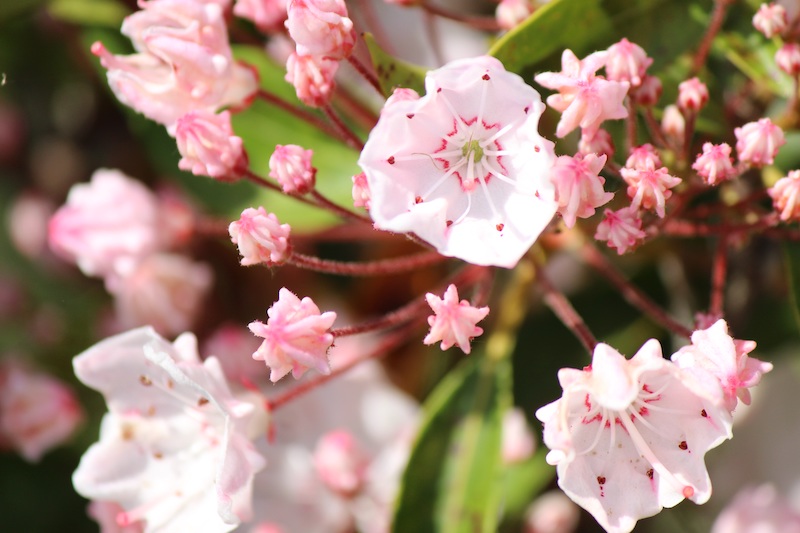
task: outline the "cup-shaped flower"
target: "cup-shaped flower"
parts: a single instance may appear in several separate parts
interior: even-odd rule
[[[313,151],[307,150],[299,145],[276,145],[275,149],[269,160],[269,176],[277,180],[286,194],[305,194],[314,188],[316,171],[311,162]]]
[[[784,134],[781,128],[773,123],[769,118],[762,118],[755,122],[748,123],[741,127],[735,128],[734,133],[737,139],[736,148],[739,160],[755,166],[771,165],[781,146],[785,144]]]
[[[731,147],[726,142],[716,145],[708,142],[703,144],[703,153],[699,154],[695,162],[692,167],[703,179],[705,183],[712,186],[729,179],[733,178],[736,174],[736,170],[733,166],[731,156]]]
[[[265,338],[261,345],[253,355],[254,359],[263,360],[271,370],[270,380],[276,382],[290,372],[296,379],[301,377],[308,369],[312,368],[323,374],[330,374],[330,368],[327,353],[333,342],[334,337],[329,331],[336,318],[336,313],[329,311],[322,314],[311,298],[305,296],[302,300],[285,288],[279,290],[279,299],[267,310],[268,320],[266,324],[256,320],[248,325],[250,330],[255,336]]]
[[[257,209],[248,208],[243,211],[239,220],[232,222],[229,226],[229,232],[232,242],[236,244],[242,257],[241,264],[245,266],[263,263],[269,266],[281,264],[286,261],[291,254],[291,244],[289,240],[291,228],[288,224],[280,224],[275,214],[267,213],[263,206]]]
[[[315,56],[301,55],[293,53],[289,56],[286,66],[287,72],[285,80],[294,86],[297,97],[306,105],[310,107],[324,107],[330,100],[335,86],[334,77],[340,64],[336,61]]]
[[[99,441],[87,450],[72,478],[76,490],[87,498],[118,503],[125,511],[116,518],[121,526],[143,520],[149,531],[230,531],[239,523],[250,519],[253,476],[265,463],[250,441],[254,409],[253,403],[237,400],[230,391],[218,362],[213,356],[201,362],[198,356],[195,336],[183,333],[174,343],[169,343],[149,328],[140,328],[106,339],[77,356],[73,363],[76,375],[85,384],[103,394],[109,410],[102,422]]]
[[[538,93],[518,76],[506,71],[498,60],[485,56],[455,61],[426,75],[426,95],[416,100],[396,101],[384,109],[362,152],[359,163],[367,178],[371,194],[370,213],[377,228],[402,233],[413,232],[432,245],[443,255],[456,257],[475,264],[513,267],[530,247],[552,218],[556,208],[550,172],[554,160],[553,143],[541,137],[537,131],[538,120],[544,108]]]
[[[175,133],[177,145],[182,158],[179,162],[179,168],[199,175],[226,180],[234,180],[243,174],[248,168],[248,160],[241,138],[234,135],[229,112],[225,111],[218,114],[200,110],[191,112],[178,119]]]
[[[426,300],[435,313],[427,318],[431,329],[423,341],[426,344],[432,344],[441,341],[441,349],[445,350],[456,344],[465,354],[469,354],[471,350],[471,340],[483,333],[483,329],[475,325],[489,314],[489,307],[479,308],[471,305],[469,301],[465,299],[459,301],[458,291],[455,285],[451,284],[446,290],[443,299],[432,293],[426,293]]]
[[[762,375],[772,370],[773,364],[747,356],[755,347],[755,341],[735,341],[728,333],[727,323],[723,320],[718,320],[708,328],[695,331],[691,337],[692,343],[672,355],[671,360],[680,367],[692,373],[701,380],[717,381],[723,389],[725,404],[729,411],[733,411],[740,400],[746,405],[750,404],[751,397],[749,390],[760,382]]]
[[[636,209],[631,206],[614,211],[609,209],[605,209],[603,221],[598,226],[594,237],[598,240],[607,241],[608,246],[617,250],[618,254],[621,255],[634,246],[647,235],[642,230],[642,221]]]
[[[322,58],[337,60],[345,59],[350,54],[355,43],[355,33],[352,20],[348,18],[347,8],[344,0],[292,0],[288,5],[288,17],[285,23],[291,37],[297,45],[297,55],[312,55]]]
[[[605,204],[613,198],[613,193],[607,192],[602,188],[606,180],[599,175],[606,161],[606,155],[599,156],[592,154],[584,156],[578,153],[575,157],[565,156],[558,157],[552,171],[552,179],[556,188],[556,198],[558,202],[558,211],[562,216],[567,227],[572,228],[575,224],[577,218],[587,218],[594,215],[596,208]]]
[[[650,339],[629,361],[608,345],[600,344],[595,348],[591,365],[582,370],[563,368],[557,374],[564,393],[561,398],[539,409],[535,416],[544,423],[544,443],[550,450],[546,461],[557,466],[558,484],[571,499],[588,511],[608,532],[630,532],[638,519],[657,514],[664,507],[673,507],[687,497],[698,504],[707,501],[711,493],[711,486],[704,462],[704,454],[731,436],[731,416],[722,401],[722,392],[716,383],[708,387],[663,358],[658,342]]]
[[[20,362],[10,360],[0,363],[0,440],[10,444],[24,458],[30,462],[36,462],[50,449],[59,445],[69,439],[83,419],[83,411],[72,390],[64,383],[52,376],[29,369]]]
[[[100,169],[93,174],[90,183],[74,185],[68,194],[66,204],[59,209],[51,219],[49,225],[49,242],[52,249],[60,256],[76,263],[84,274],[91,276],[104,277],[109,281],[131,273],[141,259],[158,249],[160,243],[158,198],[139,182],[116,170]]]
[[[545,87],[560,92],[547,98],[547,104],[563,114],[557,126],[556,133],[558,137],[563,137],[579,126],[587,130],[597,130],[604,120],[626,118],[628,114],[623,102],[630,86],[627,81],[611,81],[595,74],[597,70],[605,66],[608,58],[608,52],[596,52],[579,61],[572,51],[567,49],[562,53],[562,72],[543,72],[535,77],[535,81]]]

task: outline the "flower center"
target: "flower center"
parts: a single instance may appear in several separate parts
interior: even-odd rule
[[[471,140],[462,147],[462,154],[468,161],[472,155],[472,162],[479,162],[483,159],[484,153],[483,149],[480,145],[479,140]]]

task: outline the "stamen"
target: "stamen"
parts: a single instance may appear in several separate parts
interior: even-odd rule
[[[481,87],[481,93],[479,105],[476,122],[478,125],[482,124],[483,114],[485,107],[485,103],[487,91],[488,84],[482,82]],[[482,78],[486,81],[490,79],[487,77]]]
[[[472,193],[468,191],[466,194],[467,198],[467,206],[465,210],[452,224],[457,224],[461,222],[468,214],[471,209],[472,201],[471,197]]]
[[[455,110],[447,98],[443,94],[439,93],[441,99],[444,103],[448,110],[456,121],[460,122],[465,129],[470,127],[459,114]]]
[[[491,210],[494,219],[496,220],[500,218],[498,212],[489,192],[488,187],[483,176],[479,174],[477,178],[481,186],[481,188],[485,196]]]

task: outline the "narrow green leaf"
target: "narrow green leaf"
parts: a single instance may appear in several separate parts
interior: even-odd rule
[[[525,461],[507,466],[504,476],[504,491],[503,508],[505,519],[511,522],[521,522],[527,508],[537,495],[548,485],[555,475],[555,468],[544,461],[548,450],[542,446],[532,457]]]
[[[121,25],[124,18],[130,11],[116,0],[51,0],[48,7],[50,14],[54,17],[75,24],[90,26],[104,26],[118,29]]]
[[[402,87],[413,89],[422,95],[425,91],[424,84],[426,69],[398,59],[382,50],[372,35],[367,33],[364,38],[369,50],[384,96],[389,97],[395,88]]]

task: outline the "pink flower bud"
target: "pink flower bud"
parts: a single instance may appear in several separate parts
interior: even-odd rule
[[[288,5],[288,16],[285,25],[290,35],[297,45],[297,54],[302,56],[309,55],[335,60],[341,60],[349,56],[355,43],[355,33],[352,20],[347,17],[347,9],[344,0],[292,0]]]
[[[532,456],[536,448],[536,441],[523,411],[518,408],[512,408],[505,412],[502,423],[501,455],[504,463],[507,465],[527,460]]]
[[[9,235],[14,246],[21,254],[32,260],[40,259],[47,250],[48,230],[48,223],[55,210],[55,206],[46,198],[29,192],[22,194],[15,198],[8,212],[7,219]]]
[[[653,169],[658,168],[662,166],[662,162],[659,154],[656,148],[651,144],[649,143],[633,148],[625,164],[625,168],[638,170]]]
[[[552,490],[541,495],[527,508],[524,533],[573,533],[577,528],[580,518],[580,509],[564,493],[558,490]]]
[[[501,0],[496,9],[495,17],[500,27],[505,30],[511,30],[531,15],[535,9],[530,0]]]
[[[381,110],[381,114],[394,104],[403,101],[408,101],[419,100],[420,96],[415,90],[407,88],[398,87],[393,90],[392,94],[388,97]]]
[[[329,330],[336,318],[336,312],[321,313],[318,307],[310,298],[306,297],[301,300],[286,288],[280,288],[279,298],[267,311],[269,319],[266,324],[256,320],[248,325],[250,330],[254,335],[265,339],[253,355],[253,359],[262,360],[271,368],[270,381],[276,382],[290,372],[298,380],[308,369],[313,368],[323,374],[330,374],[330,368],[327,353],[333,342],[334,338]]]
[[[786,43],[776,52],[775,57],[776,63],[780,69],[790,75],[795,76],[800,74],[800,44],[796,43]]]
[[[202,309],[202,304],[211,287],[213,276],[211,268],[206,264],[194,262],[183,256],[174,254],[158,253],[149,256],[141,262],[132,274],[123,278],[113,290],[117,314],[123,328],[127,329],[148,324],[164,335],[171,337],[183,332],[191,330]]]
[[[593,154],[600,155],[604,155],[608,158],[611,158],[615,152],[615,149],[611,135],[607,130],[601,128],[596,130],[581,130],[581,137],[578,146],[579,152],[584,155]]]
[[[269,161],[269,176],[277,180],[286,194],[304,194],[314,189],[316,170],[312,165],[311,161],[313,154],[313,150],[307,150],[297,145],[277,145]]]
[[[264,33],[270,34],[279,33],[283,30],[285,21],[287,17],[286,0],[237,0],[233,10],[234,15],[249,20],[255,24],[258,29]]]
[[[249,333],[247,329],[237,324],[227,323],[214,330],[203,344],[202,353],[215,356],[219,361],[226,378],[232,383],[241,383],[247,381],[254,383],[263,378],[263,365],[257,361],[253,360],[252,355],[259,345],[259,341]]]
[[[471,350],[471,342],[474,337],[480,336],[484,330],[475,325],[489,314],[489,307],[478,308],[471,305],[467,299],[459,300],[457,288],[452,283],[446,291],[443,299],[431,293],[426,293],[426,300],[435,313],[427,318],[431,329],[422,342],[428,345],[441,341],[441,349],[445,350],[457,344],[465,354],[469,354]]]
[[[304,56],[293,53],[287,61],[287,72],[285,79],[294,86],[298,98],[309,107],[323,107],[330,101],[335,84],[333,80],[340,63],[329,59],[312,56]]]
[[[362,207],[368,210],[370,206],[370,192],[368,182],[365,173],[362,172],[352,177],[353,184],[352,191],[353,202],[355,207]]]
[[[264,263],[268,266],[280,264],[286,261],[291,254],[291,246],[289,239],[291,227],[287,224],[280,224],[276,216],[272,213],[268,214],[262,206],[257,209],[248,208],[243,211],[239,220],[232,222],[229,226],[229,232],[232,242],[237,245],[242,258],[240,263],[245,266]]]
[[[7,440],[28,462],[37,462],[48,450],[61,444],[69,438],[83,419],[83,412],[72,391],[64,383],[46,374],[32,372],[19,363],[5,360],[0,366],[0,440]]]
[[[736,176],[736,171],[732,164],[732,160],[730,156],[732,149],[728,144],[724,143],[716,145],[708,142],[703,144],[703,153],[699,155],[692,167],[704,180],[707,184],[712,186]]]
[[[701,82],[698,78],[694,77],[679,84],[679,93],[677,103],[678,107],[682,110],[696,113],[705,106],[709,99],[709,95],[708,90],[705,84]]]
[[[346,498],[356,495],[361,489],[365,481],[368,462],[366,455],[353,435],[345,430],[334,430],[321,437],[316,446],[314,453],[314,465],[317,473],[325,485],[334,492]]]
[[[216,114],[205,111],[193,111],[178,119],[175,133],[178,149],[183,158],[178,162],[181,170],[191,171],[193,174],[207,176],[225,181],[233,180],[245,173],[249,165],[242,139],[233,134],[229,111]]]
[[[753,26],[768,38],[781,34],[788,26],[788,20],[786,10],[780,4],[774,3],[762,4],[752,20]]]
[[[791,220],[800,220],[800,170],[791,170],[787,176],[778,180],[772,188],[768,189],[768,193],[773,200],[773,205],[776,212],[780,213],[780,219],[787,222]]]
[[[574,157],[566,156],[558,157],[551,171],[551,177],[556,189],[556,199],[558,203],[558,211],[562,216],[567,227],[574,227],[577,217],[587,218],[595,214],[595,208],[605,204],[613,198],[613,193],[607,192],[602,188],[606,180],[598,174],[606,163],[606,155],[598,156],[594,154],[585,155],[578,154]]]
[[[673,195],[670,189],[681,183],[681,179],[669,174],[667,168],[663,167],[658,169],[650,168],[638,169],[622,168],[621,173],[628,186],[627,190],[628,196],[632,199],[631,207],[635,208],[654,209],[659,217],[663,218],[665,214],[665,201]]]
[[[638,104],[644,106],[654,106],[659,100],[662,93],[662,83],[658,77],[649,75],[645,75],[641,83],[638,87],[632,89],[629,93],[633,101]]]
[[[739,160],[755,166],[760,166],[772,164],[779,148],[785,144],[784,134],[781,128],[771,122],[770,118],[763,118],[755,122],[751,122],[733,130],[737,139],[736,148]]]
[[[619,42],[608,48],[608,56],[606,64],[606,73],[609,80],[629,82],[632,88],[640,86],[644,78],[647,68],[652,64],[653,59],[648,57],[643,49],[639,46],[624,38]]]
[[[676,105],[669,105],[664,108],[661,124],[662,131],[668,138],[677,143],[683,143],[685,132],[685,118]]]
[[[598,226],[594,238],[601,241],[607,241],[609,247],[616,249],[619,255],[623,254],[629,249],[633,247],[642,239],[647,235],[642,230],[642,221],[639,217],[638,212],[634,207],[627,207],[614,212],[607,208],[604,214],[605,218]]]

